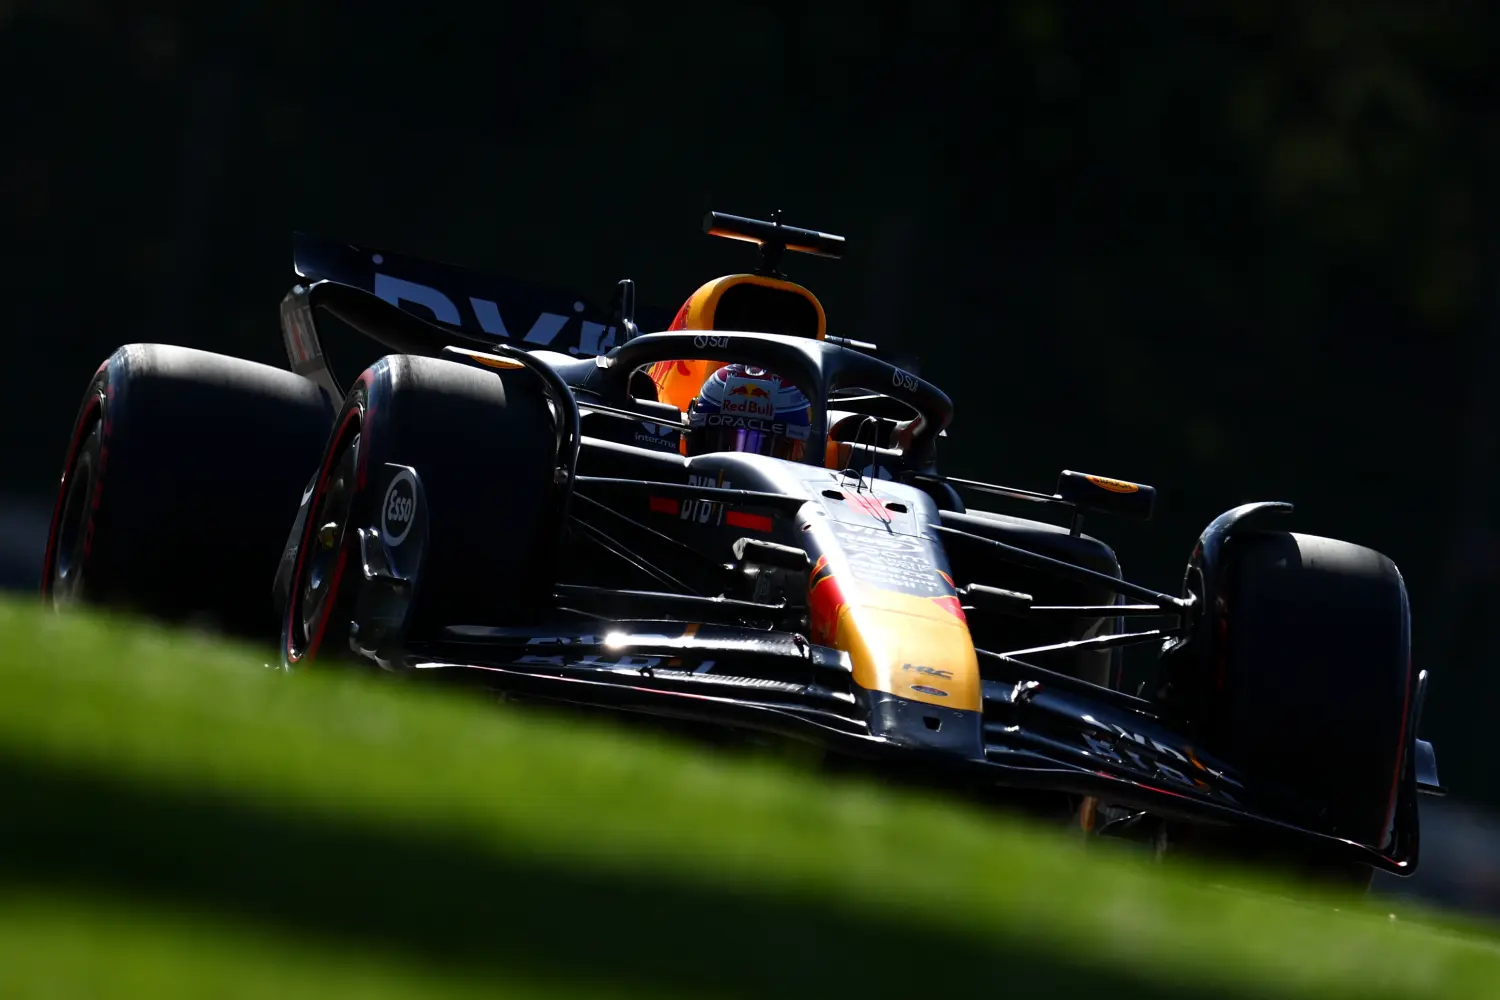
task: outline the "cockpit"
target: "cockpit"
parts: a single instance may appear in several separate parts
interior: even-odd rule
[[[755,273],[732,274],[709,281],[693,292],[678,310],[667,332],[703,331],[706,345],[715,331],[765,333],[825,341],[873,351],[873,345],[828,336],[826,312],[813,292],[779,272],[780,259],[787,249],[828,257],[842,256],[843,237],[781,225],[778,216],[770,222],[712,212],[704,219],[707,234],[759,244],[761,260]],[[672,405],[681,412],[686,429],[679,447],[685,455],[706,448],[761,451],[768,454],[791,455],[808,422],[797,414],[798,403],[775,372],[702,359],[673,359],[652,364],[630,383],[636,397]],[[899,449],[918,413],[895,400],[862,389],[844,390],[829,402],[829,432],[824,465],[835,470],[850,467],[855,449]],[[840,399],[848,399],[851,409],[836,408]],[[879,466],[872,466],[867,474],[879,475]],[[870,413],[871,403],[884,413]]]

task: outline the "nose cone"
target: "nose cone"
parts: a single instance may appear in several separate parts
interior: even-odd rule
[[[870,733],[903,746],[953,754],[971,759],[984,759],[982,712],[940,707],[883,692],[865,692]]]
[[[978,711],[982,703],[977,657],[965,622],[939,601],[903,594],[855,587],[841,613],[836,644],[850,654],[856,682],[867,689],[882,691],[942,707]]]
[[[849,653],[855,680],[868,704],[870,732],[898,743],[982,758],[982,693],[977,658],[966,624],[940,601],[885,591],[866,591],[841,611],[836,644]]]
[[[812,639],[847,652],[855,681],[867,710],[872,733],[902,744],[982,758],[982,690],[977,656],[941,544],[923,528],[938,519],[936,508],[923,493],[895,484],[852,490],[841,486],[827,487],[820,481],[816,510],[805,527],[811,547],[820,555],[809,577],[809,614]]]

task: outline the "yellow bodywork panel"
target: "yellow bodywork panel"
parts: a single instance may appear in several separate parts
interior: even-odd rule
[[[833,644],[850,655],[855,683],[866,689],[954,709],[979,711],[983,705],[978,663],[971,636],[953,598],[949,607],[938,600],[855,585],[849,586],[848,602],[839,610]]]

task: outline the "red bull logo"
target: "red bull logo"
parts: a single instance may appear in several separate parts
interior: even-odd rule
[[[772,417],[775,411],[772,399],[772,391],[767,387],[750,382],[731,382],[725,391],[722,403],[722,409],[725,414],[732,414],[759,417]]]

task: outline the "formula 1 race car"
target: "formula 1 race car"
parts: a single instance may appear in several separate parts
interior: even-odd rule
[[[705,283],[671,318],[636,312],[634,284],[622,280],[610,306],[473,272],[298,236],[295,286],[280,310],[291,371],[177,346],[123,346],[96,371],[76,419],[47,544],[43,592],[52,603],[99,602],[278,639],[284,668],[337,659],[480,687],[515,698],[602,708],[814,742],[834,756],[944,784],[1047,801],[1088,831],[1140,838],[1160,849],[1208,842],[1367,883],[1374,869],[1409,875],[1418,858],[1417,792],[1440,792],[1431,746],[1416,735],[1428,674],[1411,668],[1408,597],[1389,558],[1356,544],[1283,531],[1290,504],[1248,503],[1213,519],[1192,548],[1179,596],[1125,581],[1112,548],[1080,530],[1084,513],[1150,518],[1152,487],[1066,470],[1050,494],[943,476],[935,459],[954,407],[937,386],[883,359],[876,345],[830,335],[817,297],[779,273],[786,251],[841,256],[842,237],[710,212],[707,231],[760,245],[758,268]],[[324,345],[353,331],[387,352],[344,383]],[[1153,682],[1122,691],[1123,647],[1158,645]],[[973,509],[965,496],[1056,508],[1066,525]]]

